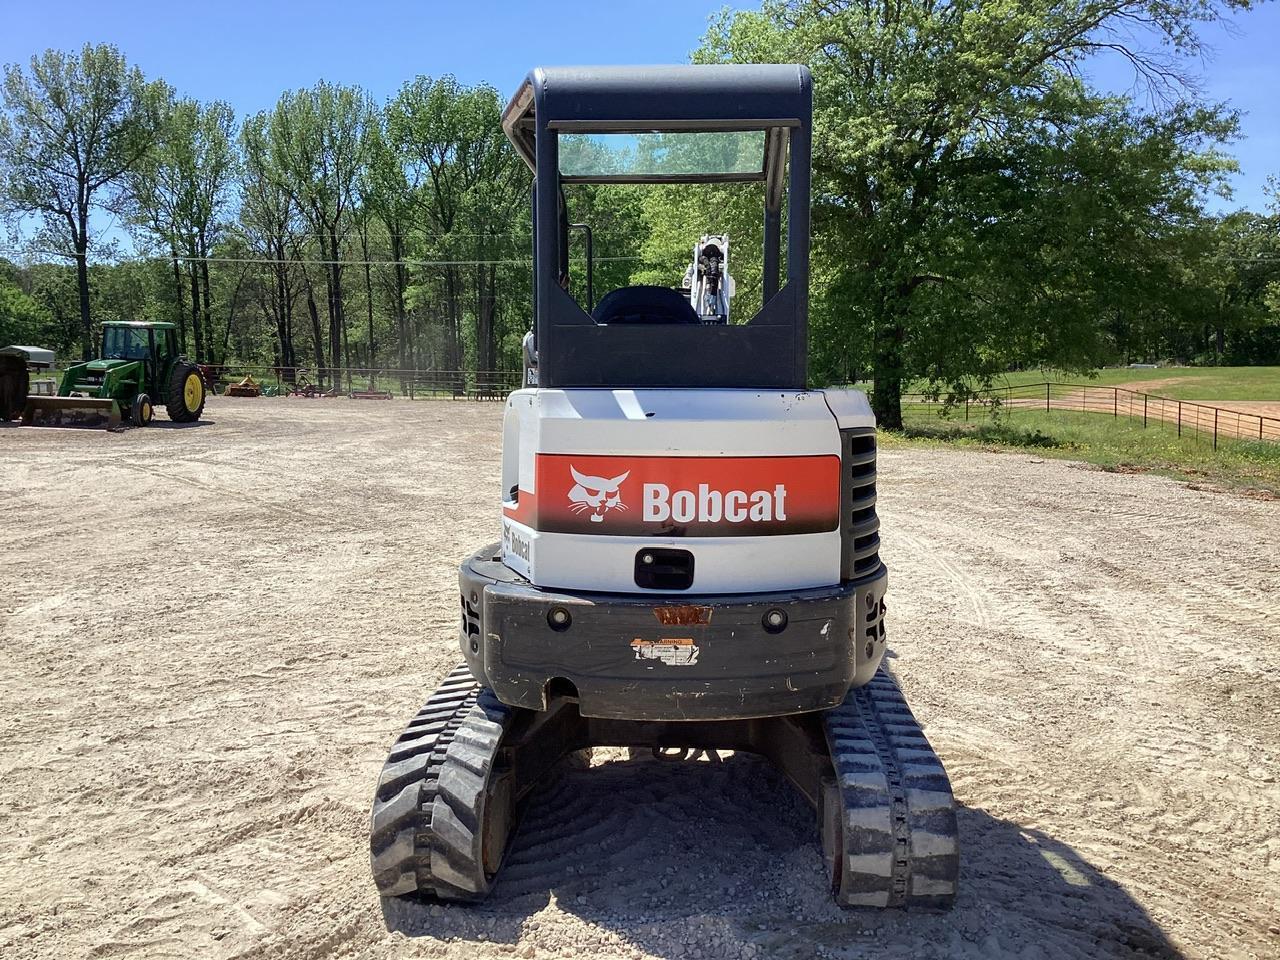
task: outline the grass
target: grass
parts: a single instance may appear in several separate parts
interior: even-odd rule
[[[984,450],[1033,452],[1038,456],[1087,462],[1115,472],[1149,472],[1199,484],[1259,494],[1268,498],[1280,497],[1280,443],[1226,440],[1214,451],[1210,437],[1177,436],[1175,427],[1153,420],[1144,430],[1140,421],[1116,420],[1099,414],[1021,409],[969,421],[938,417],[936,410],[922,407],[905,408],[906,427],[902,433],[882,432],[884,447],[911,445],[950,445]]]
[[[1215,401],[1223,405],[1232,400],[1251,401],[1280,401],[1280,367],[1169,367],[1154,369],[1109,368],[1101,370],[1095,378],[1066,374],[1059,371],[1041,369],[1007,373],[996,379],[995,386],[1013,386],[1048,381],[1109,386],[1125,385],[1134,389],[1182,400]]]

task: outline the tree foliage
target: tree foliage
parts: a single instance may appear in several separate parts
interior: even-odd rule
[[[26,71],[13,65],[5,67],[3,93],[6,115],[0,118],[0,202],[9,214],[31,215],[40,219],[48,241],[58,249],[71,254],[77,264],[82,353],[87,357],[92,352],[88,275],[88,252],[91,240],[89,217],[96,206],[115,200],[126,176],[149,152],[160,121],[163,88],[146,82],[138,68],[131,68],[116,47],[85,45],[77,55],[51,50],[32,58]]]
[[[940,4],[925,0],[767,0],[761,8],[719,15],[694,56],[699,61],[806,62],[816,76],[810,375],[815,385],[873,377],[880,422],[895,426],[903,384],[921,379],[954,396],[1011,367],[1041,365],[1083,371],[1103,363],[1174,358],[1198,362],[1280,362],[1280,209],[1209,215],[1205,199],[1222,190],[1236,121],[1230,110],[1198,100],[1185,72],[1200,50],[1199,30],[1236,4],[1201,0],[977,0]],[[209,363],[267,363],[288,376],[305,366],[331,381],[333,368],[360,366],[416,371],[518,369],[520,339],[531,319],[529,173],[501,132],[499,91],[446,76],[414,78],[381,106],[358,88],[325,83],[283,94],[273,108],[238,120],[225,103],[198,103],[144,77],[112,47],[88,47],[76,54],[48,52],[6,72],[0,127],[0,205],[32,241],[31,263],[0,270],[0,340],[33,339],[62,351],[88,349],[96,323],[107,318],[175,320],[190,354]],[[574,184],[565,187],[568,220],[592,227],[594,300],[629,282],[677,286],[700,234],[729,233],[739,321],[761,308],[762,196],[759,184],[649,186]],[[563,161],[582,164],[733,163],[751,146],[733,137],[674,138],[637,136],[608,151],[593,138],[565,136]],[[1084,66],[1095,56],[1120,57],[1133,67],[1146,100],[1103,95],[1089,85]],[[109,263],[105,212],[124,218],[140,256]],[[571,232],[570,292],[588,308],[584,230]]]
[[[208,257],[215,248],[228,223],[232,187],[238,174],[238,158],[234,149],[235,122],[232,108],[219,100],[205,106],[189,98],[174,99],[170,93],[152,149],[133,165],[126,175],[128,206],[131,220],[144,248],[150,244],[172,260],[176,319],[183,344],[187,342],[187,314],[183,307],[184,287],[190,290],[190,315],[195,357],[199,362],[214,356],[214,337]]]
[[[761,10],[722,14],[696,56],[703,61],[808,62],[815,75],[814,228],[820,251],[837,262],[815,271],[829,281],[815,299],[818,376],[849,377],[868,365],[874,374],[876,414],[887,427],[901,425],[901,384],[918,376],[955,388],[969,376],[987,376],[1011,362],[1040,362],[1078,370],[1101,360],[1092,319],[1134,288],[1129,270],[1198,215],[1196,197],[1231,165],[1216,147],[1235,130],[1231,114],[1187,99],[1144,115],[1124,99],[1103,97],[1091,91],[1082,74],[1085,59],[1106,50],[1126,58],[1142,78],[1165,93],[1191,96],[1178,71],[1179,57],[1200,51],[1197,29],[1230,5],[1198,0],[1125,2],[1121,0],[985,0],[940,4],[927,0],[768,0]],[[1124,30],[1138,25],[1167,43],[1163,53],[1150,54],[1123,42]]]
[[[326,286],[328,325],[328,355],[334,367],[340,365],[344,353],[350,356],[343,279],[343,247],[352,228],[360,175],[365,167],[371,126],[376,122],[372,101],[360,88],[334,85],[322,81],[313,88],[284,94],[266,121],[266,132],[271,168],[287,188],[319,245]],[[317,336],[316,349],[319,367],[325,367],[322,347]]]

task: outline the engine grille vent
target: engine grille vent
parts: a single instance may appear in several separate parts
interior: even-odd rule
[[[461,630],[464,640],[471,644],[471,649],[475,651],[480,635],[480,625],[479,610],[468,599],[463,593],[460,598],[462,611],[461,624]]]
[[[879,548],[879,522],[876,510],[876,429],[864,427],[842,430],[842,515],[841,520],[842,542],[842,580],[856,579],[880,567]]]

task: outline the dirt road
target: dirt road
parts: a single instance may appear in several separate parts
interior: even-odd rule
[[[495,534],[500,408],[494,404],[214,399],[201,426],[106,433],[0,428],[0,707],[0,956],[25,957],[1094,957],[1101,956],[1276,957],[1280,946],[1280,504],[1190,490],[1164,478],[1113,475],[1028,456],[912,449],[884,453],[880,491],[890,592],[892,666],[950,771],[962,807],[963,891],[955,911],[943,915],[845,914],[827,903],[812,813],[777,774],[749,757],[674,766],[598,754],[594,770],[568,773],[536,798],[495,896],[483,906],[381,909],[368,875],[365,831],[371,789],[390,739],[455,661],[456,563]]]

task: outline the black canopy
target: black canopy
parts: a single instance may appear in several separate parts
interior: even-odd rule
[[[803,65],[710,65],[557,67],[533,69],[504,110],[502,121],[506,134],[535,175],[534,218],[535,330],[540,385],[552,387],[717,387],[804,388],[807,353],[811,75]],[[599,323],[561,287],[560,265],[567,227],[562,222],[561,186],[567,182],[714,182],[727,179],[764,181],[763,308],[744,324],[724,327],[672,323],[646,326]],[[761,164],[749,170],[612,173],[561,176],[559,137],[571,134],[718,132],[764,131]],[[781,216],[784,197],[787,208],[786,282],[779,288]]]
[[[744,130],[798,127],[810,111],[810,75],[806,67],[793,65],[745,64],[701,65],[558,67],[533,69],[509,103],[502,118],[505,131],[531,168],[535,167],[535,118],[549,129],[580,131],[658,132],[684,130]]]

